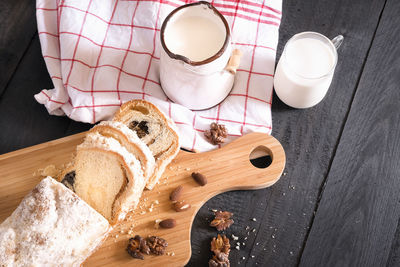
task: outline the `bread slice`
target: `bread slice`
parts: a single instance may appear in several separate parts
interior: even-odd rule
[[[76,193],[80,197],[101,214],[113,225],[124,218],[127,212],[135,208],[139,200],[145,185],[145,181],[140,163],[133,155],[114,138],[102,136],[98,133],[89,133],[82,144],[77,147],[77,154],[74,160],[74,166],[75,176],[73,180],[73,188]]]
[[[31,192],[26,195],[17,208],[0,226],[0,266],[80,266],[106,238],[111,228],[107,220],[70,190],[50,177],[46,177]]]
[[[155,160],[152,153],[148,147],[139,139],[135,132],[130,130],[127,126],[120,122],[114,121],[103,121],[91,129],[90,132],[97,132],[103,136],[107,137],[111,137],[116,140],[140,161],[146,182],[147,182],[154,172]]]
[[[174,129],[175,128],[174,123],[170,120],[155,106],[149,102],[142,100],[132,100],[122,105],[115,115],[113,121],[117,121],[123,123],[130,129],[135,132],[140,139],[149,147],[155,159],[155,166],[154,173],[150,178],[146,186],[149,189],[153,189],[167,166],[175,157],[179,151],[179,139],[178,135]]]

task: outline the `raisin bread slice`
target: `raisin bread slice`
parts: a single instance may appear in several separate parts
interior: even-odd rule
[[[105,239],[111,228],[107,220],[70,190],[49,176],[40,182],[22,201],[14,212],[0,226],[0,266],[80,266]]]
[[[101,214],[113,225],[124,218],[129,211],[135,208],[139,200],[145,185],[145,181],[140,163],[131,153],[116,140],[110,137],[105,137],[97,133],[89,133],[82,144],[77,147],[77,154],[74,160],[74,166],[75,176],[73,180],[73,188],[76,193],[80,197]]]
[[[90,132],[97,132],[103,136],[107,137],[111,137],[115,139],[124,147],[131,153],[140,161],[146,183],[153,173],[154,172],[155,160],[152,153],[148,147],[141,141],[135,132],[130,130],[127,126],[120,122],[114,121],[103,121],[91,129]]]
[[[124,103],[114,116],[114,121],[122,122],[124,124],[137,134],[137,135],[149,148],[152,152],[155,159],[155,168],[154,173],[148,182],[146,186],[148,189],[152,189],[156,184],[163,173],[166,167],[175,157],[179,151],[179,138],[177,132],[176,134],[174,123],[169,119],[155,106],[149,102],[142,100],[131,100],[131,101]]]

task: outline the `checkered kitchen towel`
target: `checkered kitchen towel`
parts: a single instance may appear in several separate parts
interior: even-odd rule
[[[164,19],[174,8],[194,1],[172,0],[102,0],[37,0],[37,21],[43,56],[55,88],[42,91],[34,97],[38,102],[45,105],[50,114],[67,116],[74,120],[92,123],[102,120],[110,119],[122,103],[134,98],[144,99],[153,103],[174,120],[178,127],[182,148],[203,151],[215,148],[204,137],[204,130],[209,129],[210,123],[215,122],[226,125],[229,134],[228,141],[249,132],[256,131],[270,133],[272,124],[271,113],[272,90],[278,31],[281,19],[281,0],[216,0],[211,2],[226,18],[231,28],[233,48],[239,48],[243,53],[233,89],[228,97],[216,107],[206,110],[193,112],[182,106],[169,101],[160,86],[159,76],[160,46],[160,28]]]

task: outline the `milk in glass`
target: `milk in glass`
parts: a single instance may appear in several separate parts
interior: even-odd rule
[[[324,36],[317,33],[309,32],[298,34],[291,38],[286,45],[284,51],[278,64],[274,79],[274,85],[276,93],[281,100],[288,105],[297,108],[307,108],[315,105],[323,99],[331,83],[337,59],[337,54],[335,46],[329,39]]]

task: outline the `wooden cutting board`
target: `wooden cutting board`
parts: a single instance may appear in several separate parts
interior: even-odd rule
[[[191,257],[191,249],[190,236],[192,223],[197,212],[206,201],[217,194],[231,190],[254,189],[264,188],[272,185],[280,178],[285,164],[285,153],[279,142],[271,136],[260,133],[251,133],[242,137],[220,149],[204,153],[192,153],[181,151],[165,172],[158,185],[151,191],[144,191],[139,207],[133,212],[128,214],[127,219],[119,226],[115,228],[101,248],[86,261],[84,266],[133,266],[137,265],[154,266],[184,266]],[[77,145],[83,141],[84,133],[71,136],[2,155],[0,157],[0,223],[10,215],[25,195],[43,178],[38,174],[38,170],[50,165],[54,165],[59,168],[70,161]],[[129,238],[137,234],[142,236],[155,235],[163,238],[168,242],[167,255],[159,256],[145,255],[145,261],[131,258],[125,250]],[[169,197],[171,191],[179,185],[183,185],[185,190],[181,198],[191,204],[191,208],[183,212],[177,212],[173,210]],[[253,150],[269,154],[273,158],[270,166],[263,169],[254,167],[249,160],[250,155]],[[172,229],[155,229],[155,220],[173,218],[177,221],[177,226]],[[198,185],[191,177],[191,172],[200,172],[208,178],[208,184],[202,187]]]

